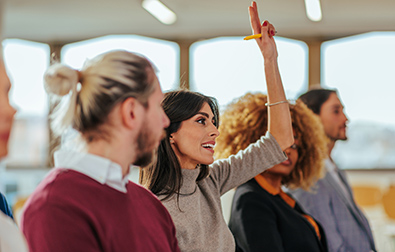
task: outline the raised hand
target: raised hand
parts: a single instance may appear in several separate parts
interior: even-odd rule
[[[257,38],[255,39],[265,60],[269,60],[276,59],[278,55],[276,45],[273,37],[275,34],[275,28],[270,22],[266,20],[261,24],[258,13],[257,5],[254,0],[251,5],[248,9],[250,18],[250,23],[253,34],[262,34],[261,38]]]

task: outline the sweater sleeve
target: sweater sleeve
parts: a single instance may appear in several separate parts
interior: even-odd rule
[[[273,251],[280,252],[284,251],[282,238],[278,229],[276,213],[272,206],[272,203],[267,201],[257,194],[253,192],[243,193],[240,197],[236,196],[233,204],[231,218],[229,226],[235,238],[237,245],[242,251],[247,252]]]
[[[287,158],[275,139],[268,131],[265,136],[263,136],[256,142],[251,144],[244,150],[239,151],[236,155],[232,155],[226,159],[218,160],[213,163],[210,176],[217,185],[221,195],[234,188],[244,183],[269,168],[286,160]]]

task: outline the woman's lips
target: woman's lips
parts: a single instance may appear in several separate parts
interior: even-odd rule
[[[202,145],[203,148],[210,151],[212,153],[214,153],[215,142],[213,141],[209,141],[211,142],[207,142],[203,144]]]

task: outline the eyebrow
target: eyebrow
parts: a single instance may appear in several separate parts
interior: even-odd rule
[[[337,108],[345,109],[344,108],[343,104],[338,105],[340,104],[336,104],[331,107],[338,109]]]
[[[200,114],[201,115],[209,119],[210,119],[210,118],[209,114],[208,114],[204,112],[197,112],[196,116],[197,115]],[[215,120],[215,115],[213,115],[212,120]]]
[[[209,115],[207,113],[203,112],[197,112],[197,116],[199,114],[204,116],[208,118],[209,118]]]

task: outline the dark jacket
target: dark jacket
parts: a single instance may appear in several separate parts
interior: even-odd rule
[[[236,240],[237,251],[250,252],[255,251],[279,252],[283,251],[288,252],[326,252],[327,250],[325,235],[323,230],[317,222],[320,229],[321,241],[318,237],[313,227],[303,215],[305,213],[296,202],[294,209],[289,205],[278,195],[272,195],[264,189],[253,179],[237,188],[233,201],[229,226]]]

